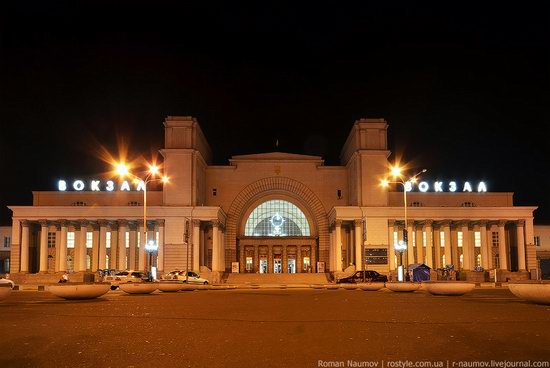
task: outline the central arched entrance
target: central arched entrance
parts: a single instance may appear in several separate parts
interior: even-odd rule
[[[237,241],[238,245],[238,255],[241,273],[298,273],[313,272],[313,267],[317,258],[316,250],[317,246],[316,229],[310,216],[306,214],[307,210],[289,199],[278,196],[268,196],[255,201],[243,217]]]

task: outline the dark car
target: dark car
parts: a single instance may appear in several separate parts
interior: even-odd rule
[[[354,275],[340,279],[336,280],[336,283],[353,283],[370,282],[374,281],[381,282],[387,282],[387,276],[379,274],[378,272],[370,270],[366,270],[364,271],[357,271]]]

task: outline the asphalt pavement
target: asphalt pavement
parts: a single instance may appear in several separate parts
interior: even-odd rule
[[[0,330],[2,334],[0,367],[323,367],[355,367],[399,368],[396,364],[410,364],[414,367],[464,367],[458,363],[482,361],[506,362],[550,360],[550,306],[531,304],[518,299],[506,289],[478,289],[462,297],[432,296],[423,291],[412,293],[394,293],[387,290],[372,292],[357,290],[268,289],[250,290],[235,289],[191,291],[145,295],[129,295],[119,291],[112,291],[98,299],[86,301],[66,301],[43,291],[14,291],[8,299],[0,303]]]

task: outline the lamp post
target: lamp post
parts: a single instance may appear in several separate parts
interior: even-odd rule
[[[404,218],[403,240],[397,242],[394,246],[395,251],[399,254],[398,277],[398,281],[402,282],[404,278],[404,274],[402,257],[403,253],[407,250],[408,242],[407,217],[407,191],[412,190],[412,185],[417,182],[418,176],[426,172],[427,168],[422,170],[411,177],[405,178],[402,172],[402,168],[398,166],[393,166],[391,169],[390,174],[393,178],[393,182],[383,178],[381,182],[382,187],[387,187],[391,184],[401,184],[403,187]]]
[[[138,183],[138,191],[140,188],[143,192],[143,242],[145,250],[148,254],[147,261],[148,265],[146,265],[149,280],[153,279],[152,270],[152,256],[158,249],[158,244],[155,239],[147,240],[147,184],[154,181],[160,181],[164,183],[168,183],[168,177],[164,176],[160,176],[159,168],[155,165],[149,165],[149,169],[144,178],[142,178],[130,172],[128,167],[124,162],[116,164],[116,172],[121,178],[128,177],[133,178],[134,182]]]

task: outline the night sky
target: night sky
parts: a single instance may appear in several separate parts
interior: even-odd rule
[[[169,115],[195,115],[213,150],[215,164],[226,164],[231,155],[275,151],[276,139],[282,152],[322,155],[327,165],[338,164],[340,150],[355,120],[363,117],[384,118],[389,122],[389,142],[392,152],[418,169],[428,168],[425,179],[486,181],[490,191],[511,191],[517,205],[538,205],[535,223],[550,222],[550,156],[548,127],[550,113],[550,9],[541,2],[504,4],[483,2],[428,5],[423,2],[353,2],[329,2],[325,5],[260,2],[247,6],[179,2],[165,7],[126,2],[56,5],[25,1],[2,6],[0,21],[0,224],[11,224],[9,205],[31,205],[33,190],[54,190],[57,179],[95,176],[110,169],[97,155],[100,145],[116,155],[118,140],[127,141],[130,157],[149,157],[163,147],[163,119]]]

